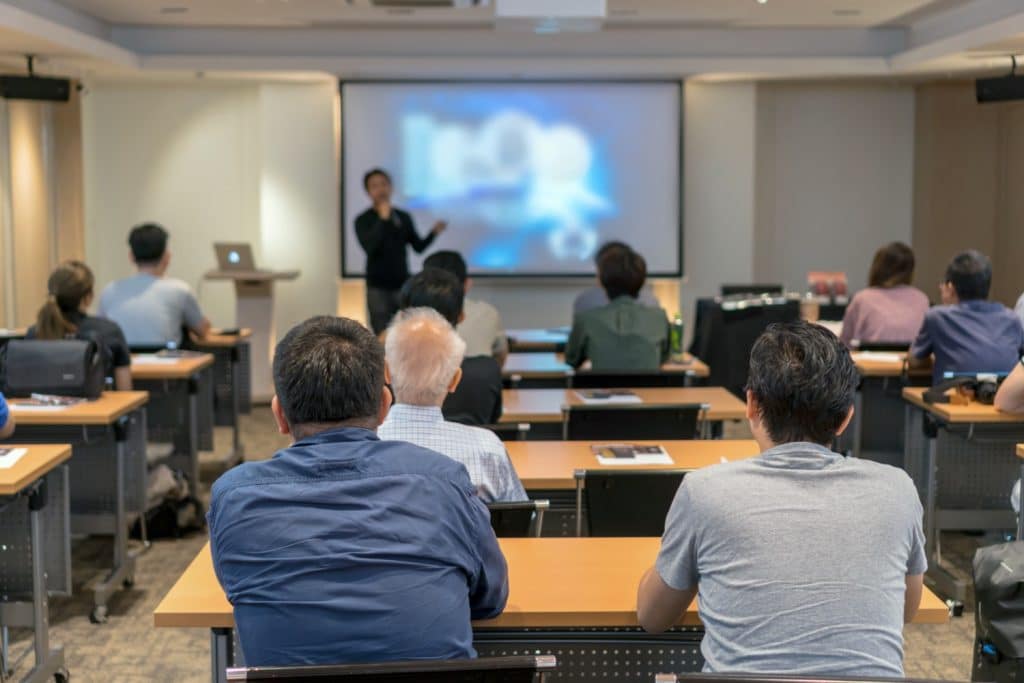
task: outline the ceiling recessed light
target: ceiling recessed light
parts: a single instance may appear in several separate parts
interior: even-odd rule
[[[764,5],[767,4],[768,0],[757,0],[758,4]]]

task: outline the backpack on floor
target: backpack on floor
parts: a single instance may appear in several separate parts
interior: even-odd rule
[[[975,554],[973,565],[976,605],[976,632],[972,681],[991,681],[995,683],[1024,683],[1024,541],[1018,541],[979,548]]]

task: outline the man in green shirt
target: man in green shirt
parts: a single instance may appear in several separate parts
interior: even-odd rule
[[[646,264],[644,258],[625,246],[611,249],[602,255],[598,263],[599,280],[610,301],[607,305],[581,313],[575,316],[565,353],[566,362],[576,369],[589,359],[594,371],[653,371],[659,369],[669,356],[669,322],[663,308],[647,306],[636,300],[646,280]]]

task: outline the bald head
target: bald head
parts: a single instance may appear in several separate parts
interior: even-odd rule
[[[396,401],[402,404],[421,406],[440,406],[461,376],[460,368],[466,346],[450,323],[432,308],[408,308],[397,314],[388,329],[385,344],[385,357]]]

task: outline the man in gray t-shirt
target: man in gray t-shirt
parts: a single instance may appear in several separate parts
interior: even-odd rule
[[[663,631],[676,623],[700,587],[699,613],[706,630],[702,645],[706,671],[772,673],[797,675],[903,677],[902,625],[913,617],[919,606],[926,563],[922,527],[922,507],[910,478],[897,468],[835,454],[827,447],[849,424],[858,374],[844,345],[824,328],[802,322],[773,326],[758,340],[751,354],[747,411],[753,433],[762,450],[760,458],[715,466],[688,474],[680,487],[667,518],[660,554],[641,582],[638,599],[639,622],[649,631]]]
[[[167,245],[168,233],[156,224],[143,224],[133,229],[129,238],[133,259],[138,271],[135,275],[111,283],[101,292],[98,314],[115,322],[121,327],[130,346],[155,346],[180,345],[185,328],[202,338],[210,331],[210,323],[204,316],[194,295],[188,285],[183,281],[163,277],[171,260]]]

